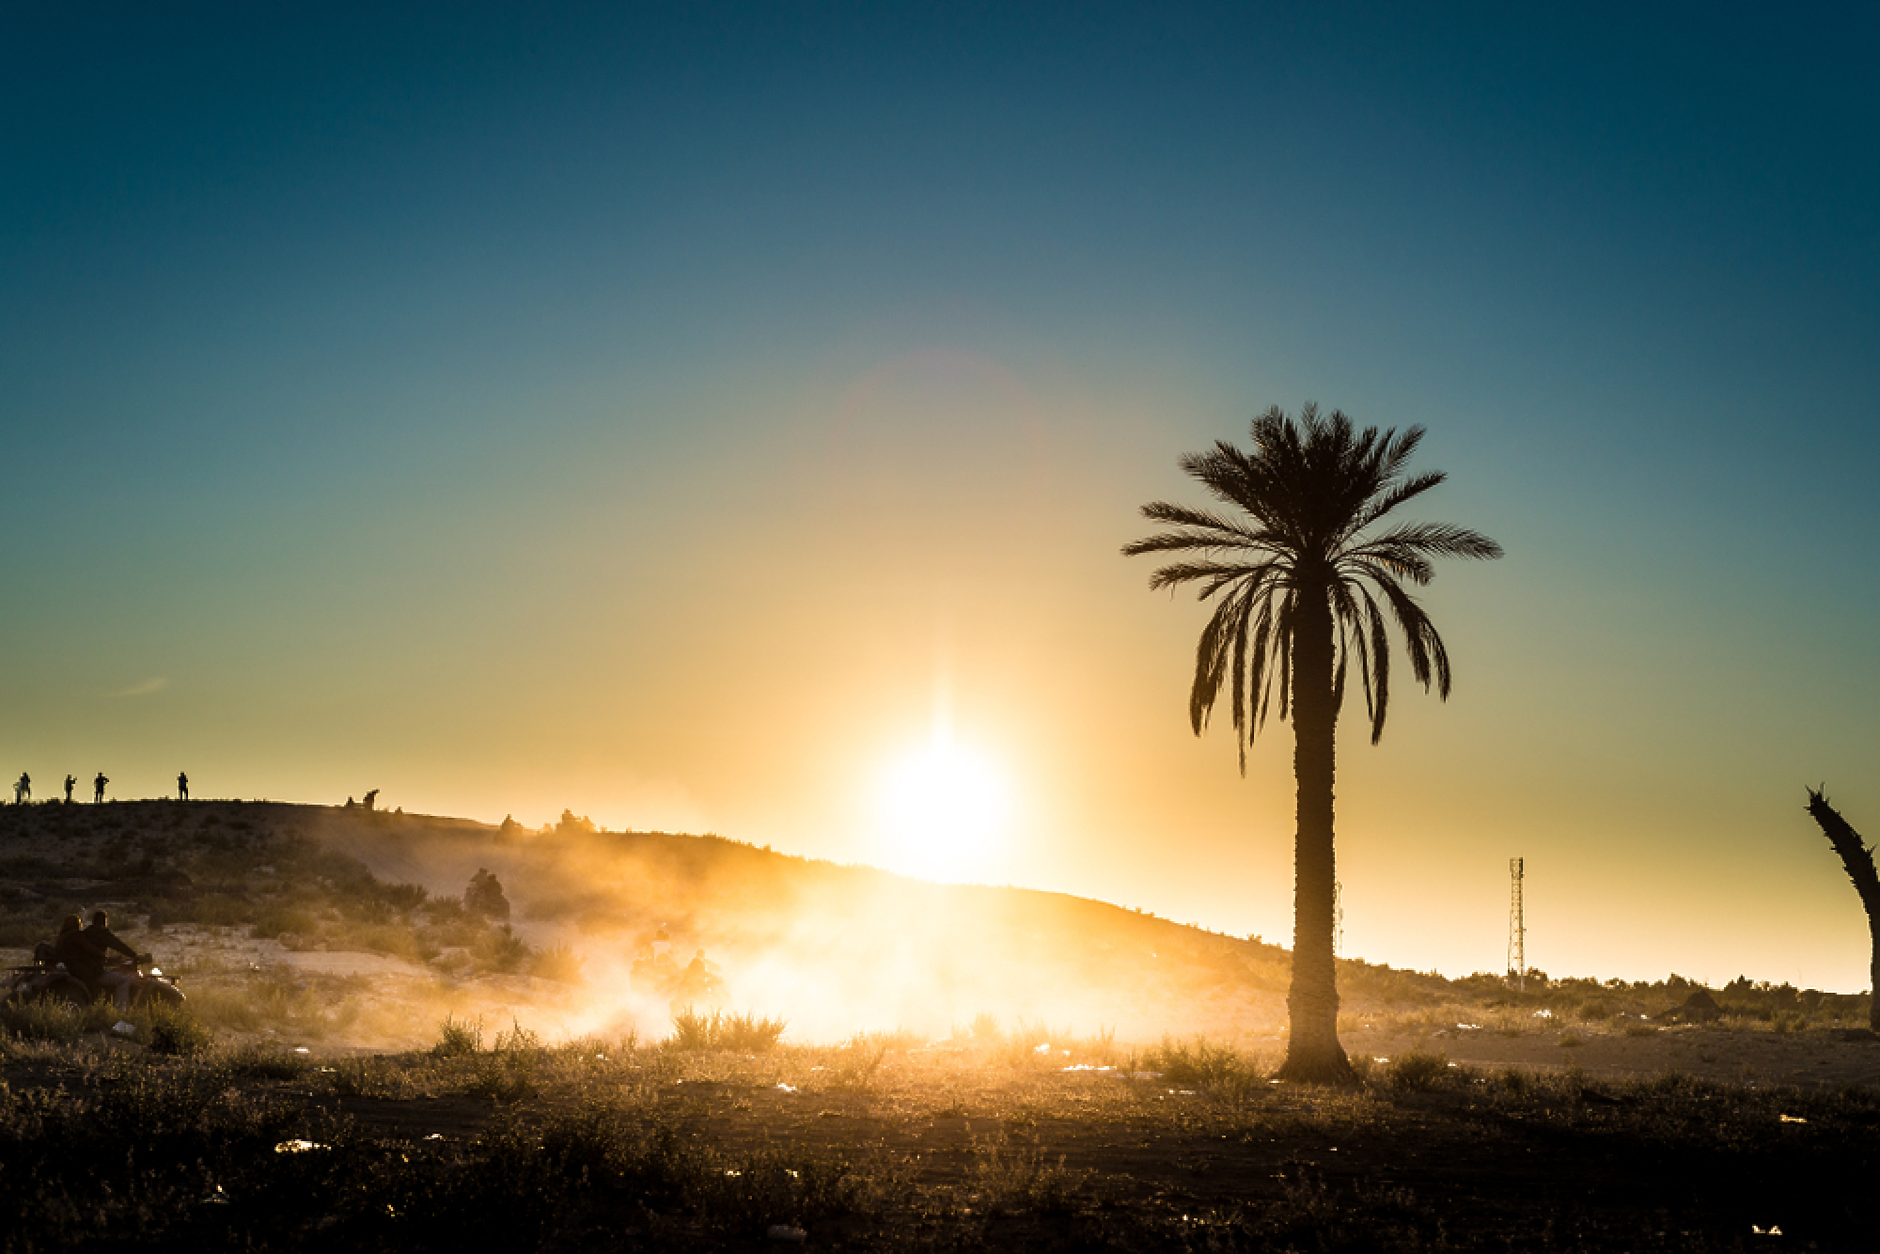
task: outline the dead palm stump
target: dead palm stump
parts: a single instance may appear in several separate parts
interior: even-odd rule
[[[1873,853],[1860,836],[1828,802],[1821,790],[1809,789],[1808,811],[1817,822],[1839,856],[1859,895],[1867,915],[1872,943],[1869,986],[1872,999],[1870,1006],[1870,1029],[1880,1034],[1880,870],[1876,869]]]

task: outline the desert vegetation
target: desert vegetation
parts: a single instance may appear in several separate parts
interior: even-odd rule
[[[1880,1090],[1710,1082],[1677,1071],[1604,1079],[1574,1068],[1477,1067],[1428,1047],[1386,1059],[1354,1054],[1359,1086],[1330,1090],[1275,1082],[1277,1055],[1200,1037],[1130,1048],[1111,1038],[984,1022],[936,1041],[876,1033],[825,1046],[701,1041],[681,1027],[663,1040],[593,1037],[549,1043],[521,1024],[439,1023],[432,1047],[390,1055],[340,1055],[210,1041],[164,1052],[115,1035],[9,1032],[0,1042],[0,1154],[31,1169],[0,1172],[14,1248],[55,1249],[137,1244],[359,1249],[573,1248],[598,1242],[673,1249],[759,1248],[770,1241],[852,1249],[1726,1250],[1743,1248],[1760,1229],[1804,1247],[1852,1248],[1866,1220],[1857,1181],[1872,1170]]]

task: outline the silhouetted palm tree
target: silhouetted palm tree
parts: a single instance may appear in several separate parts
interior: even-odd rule
[[[1361,678],[1375,744],[1382,735],[1390,696],[1390,622],[1402,632],[1414,677],[1446,698],[1452,685],[1448,655],[1433,625],[1403,584],[1427,584],[1435,557],[1497,558],[1503,550],[1486,535],[1451,525],[1401,522],[1375,530],[1393,510],[1443,482],[1440,471],[1407,476],[1405,467],[1424,434],[1421,427],[1357,433],[1341,411],[1324,418],[1308,403],[1296,423],[1275,407],[1253,420],[1250,453],[1220,441],[1210,452],[1184,455],[1181,466],[1242,517],[1159,502],[1142,507],[1145,517],[1174,528],[1124,546],[1123,554],[1178,553],[1189,555],[1153,573],[1152,589],[1199,582],[1199,600],[1220,599],[1200,638],[1190,702],[1191,723],[1199,736],[1226,682],[1243,775],[1246,751],[1277,695],[1277,716],[1294,724],[1297,801],[1293,972],[1288,1001],[1291,1033],[1281,1078],[1348,1084],[1356,1079],[1337,1037],[1334,959],[1334,732],[1350,669]]]
[[[1880,868],[1876,864],[1873,852],[1861,837],[1829,803],[1823,790],[1809,789],[1808,809],[1839,856],[1859,895],[1868,917],[1870,932],[1870,988],[1874,993],[1870,1005],[1870,1030],[1880,1034]]]

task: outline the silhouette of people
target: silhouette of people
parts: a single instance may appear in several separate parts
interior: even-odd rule
[[[99,977],[95,986],[113,991],[116,1008],[121,1012],[128,1009],[130,993],[136,978],[133,973],[103,968],[103,960],[111,950],[116,950],[136,964],[140,956],[109,929],[107,911],[100,909],[93,912],[90,925],[84,928],[81,934],[97,954],[99,961]]]
[[[464,905],[467,910],[490,919],[508,919],[511,909],[497,876],[485,868],[478,868],[464,894]]]
[[[23,772],[19,779],[14,782],[15,805],[22,804],[29,786],[29,776]]]
[[[363,801],[363,807],[369,811],[375,809],[376,800],[379,790],[375,789],[365,794]]]
[[[63,965],[67,973],[85,985],[89,993],[96,995],[103,972],[102,958],[82,933],[82,920],[78,914],[69,914],[62,920],[52,946],[52,960]]]
[[[94,779],[94,803],[102,803],[105,797],[105,791],[109,780],[101,770]]]
[[[188,786],[189,788],[189,781],[186,773],[180,772],[177,778],[178,794],[179,800],[187,801],[189,797]]]
[[[671,955],[672,947],[669,933],[663,924],[657,931],[651,946],[654,965],[660,967],[669,967],[672,961]]]
[[[74,776],[68,773],[64,781],[64,799],[66,804],[71,804],[73,799],[73,791],[77,782]]]
[[[19,780],[20,800],[31,800],[31,782],[29,774],[23,771]]]

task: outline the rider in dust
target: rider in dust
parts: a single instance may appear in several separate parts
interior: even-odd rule
[[[77,914],[69,914],[62,920],[52,946],[51,961],[63,965],[67,973],[85,985],[87,992],[95,997],[100,988],[104,972],[101,954],[84,935],[82,920]]]
[[[141,956],[109,930],[107,911],[100,909],[93,912],[90,925],[83,930],[82,936],[92,947],[98,958],[99,979],[86,981],[95,988],[100,986],[113,990],[116,1007],[121,1012],[127,1009],[135,976],[121,971],[107,970],[103,967],[103,959],[112,950],[118,950],[135,964]]]

